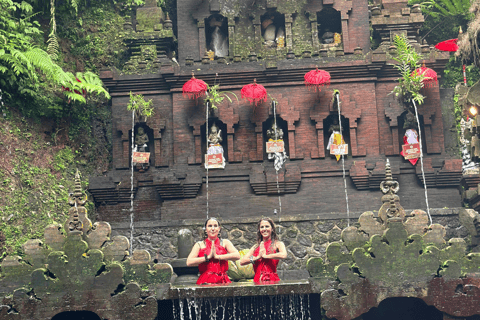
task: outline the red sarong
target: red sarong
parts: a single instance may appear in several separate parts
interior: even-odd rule
[[[261,258],[255,262],[254,267],[253,265],[255,271],[254,282],[260,284],[265,284],[278,282],[280,279],[277,273],[277,266],[280,260],[271,259],[267,259]],[[271,240],[263,243],[267,254],[275,253],[275,248],[271,249]],[[257,247],[253,255],[257,256],[259,255],[260,247]]]
[[[197,284],[227,284],[231,282],[227,275],[228,265],[228,261],[226,260],[211,259],[209,262],[204,262],[199,265],[199,269],[200,275],[196,283]],[[220,245],[220,239],[217,238],[214,243],[216,250],[216,254],[221,255],[228,253],[226,249]],[[198,256],[202,257],[206,254],[208,255],[211,250],[211,241],[206,241],[206,248],[200,249]]]

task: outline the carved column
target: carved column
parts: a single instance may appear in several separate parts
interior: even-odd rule
[[[341,12],[342,33],[342,39],[344,47],[344,52],[347,53],[353,53],[353,49],[350,48],[349,36],[348,27],[348,16],[346,12]]]
[[[250,151],[250,161],[263,161],[263,146],[264,144],[263,137],[262,122],[257,122],[255,127],[256,141],[256,146],[257,146],[256,150],[254,150]]]
[[[292,28],[293,19],[291,14],[285,14],[285,32],[286,40],[285,38],[286,44],[286,46],[288,50],[292,49],[293,45],[293,41]]]
[[[234,55],[235,35],[235,23],[234,19],[228,19],[228,29],[229,47],[229,56],[232,60]]]
[[[309,18],[310,20],[312,37],[313,51],[313,52],[317,54],[319,49],[319,43],[318,30],[318,26],[317,17],[315,13],[311,14],[310,14]]]
[[[198,21],[197,24],[199,35],[199,53],[198,60],[201,60],[206,51],[206,43],[205,26],[205,22],[203,18],[202,20]]]
[[[255,17],[253,21],[254,30],[255,38],[255,49],[257,54],[257,56],[261,49],[261,45],[263,41],[262,35],[261,32],[261,26],[260,17]]]

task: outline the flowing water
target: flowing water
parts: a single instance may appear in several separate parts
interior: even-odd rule
[[[346,180],[345,165],[344,156],[343,154],[341,155],[342,161],[343,176],[344,184],[345,196],[346,200],[347,220],[347,225],[349,228],[350,224],[349,203],[348,198],[347,185]],[[336,95],[338,109],[339,123],[340,134],[342,135],[342,139],[343,141],[342,123],[341,118],[340,97],[338,92]]]
[[[131,158],[131,176],[130,205],[130,247],[129,252],[131,257],[133,253],[133,247],[134,221],[134,208],[133,204],[134,196],[133,190],[134,182],[134,171],[133,152],[135,147],[134,144],[134,136],[135,116],[135,112],[136,111],[132,110],[132,121],[131,142],[132,153]]]
[[[312,320],[309,295],[301,295],[291,294],[289,295],[229,297],[227,298],[199,298],[191,297],[184,299],[173,300],[173,320],[198,320],[202,319],[223,320],[252,320],[256,319],[285,320]]]

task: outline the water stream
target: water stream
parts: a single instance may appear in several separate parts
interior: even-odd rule
[[[134,170],[133,153],[135,148],[134,139],[135,114],[135,110],[132,110],[132,121],[131,142],[132,153],[131,158],[131,175],[130,206],[130,246],[129,253],[131,257],[133,253],[133,248],[134,222],[134,208],[133,204],[134,196],[133,190],[134,184]]]
[[[348,199],[347,184],[346,180],[345,163],[344,156],[343,154],[341,155],[342,161],[343,176],[344,184],[345,196],[346,200],[347,220],[347,225],[349,228],[350,224],[349,203]],[[342,141],[343,139],[343,134],[342,127],[340,102],[340,98],[339,93],[336,93],[337,105],[338,109],[339,123],[339,127],[340,133],[342,136]]]
[[[198,320],[202,319],[223,320],[251,320],[255,319],[288,320],[311,320],[310,295],[303,295],[292,294],[288,295],[262,296],[242,296],[223,298],[199,298],[191,297],[183,299],[172,300],[173,306],[173,320]]]
[[[428,199],[427,187],[424,170],[423,156],[422,143],[422,135],[420,125],[419,117],[417,107],[414,100],[412,98],[412,102],[414,106],[416,119],[418,126],[418,135],[419,139],[420,155],[420,159],[421,169],[424,186],[425,198],[427,210],[427,214],[429,218],[430,224],[432,224],[432,218],[430,214],[429,204]]]

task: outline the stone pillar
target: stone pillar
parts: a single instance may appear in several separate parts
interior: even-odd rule
[[[197,22],[197,24],[199,35],[199,55],[196,60],[201,60],[206,51],[206,43],[205,26],[205,22],[203,18],[202,20]]]

